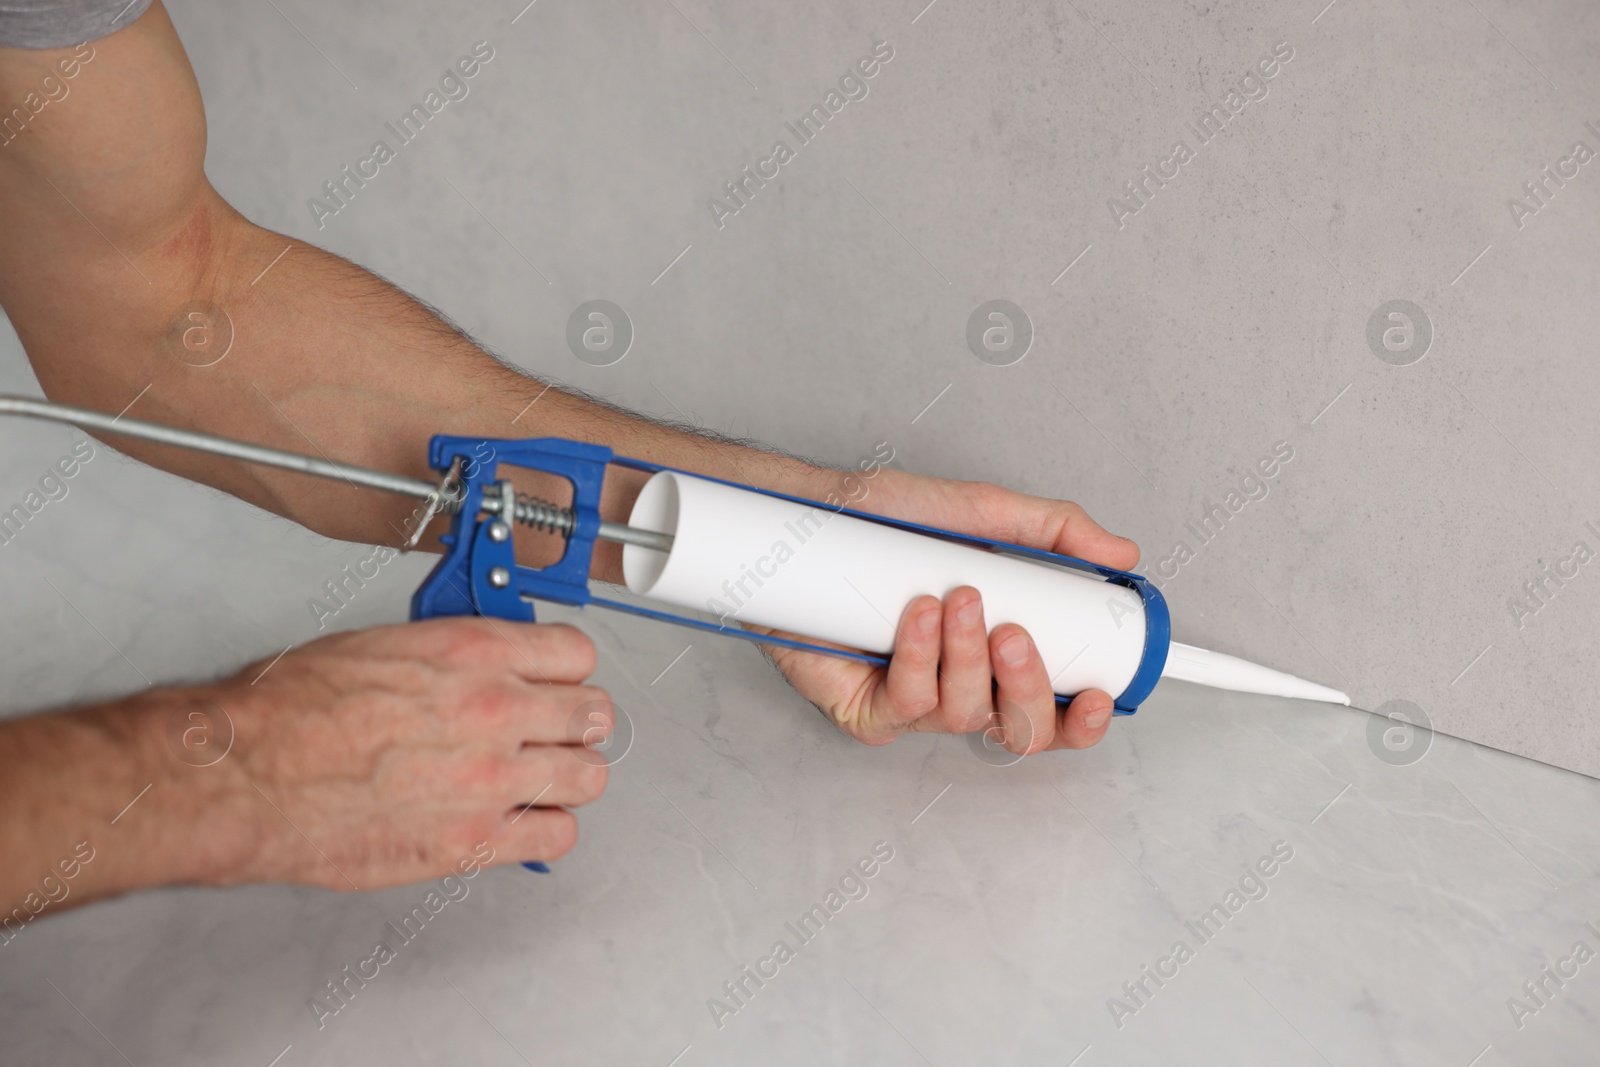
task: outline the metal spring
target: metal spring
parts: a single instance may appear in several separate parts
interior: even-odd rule
[[[518,493],[515,500],[514,521],[536,529],[570,536],[575,526],[575,516],[573,511],[541,498]]]

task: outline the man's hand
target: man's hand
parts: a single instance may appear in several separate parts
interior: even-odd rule
[[[291,882],[347,890],[394,886],[459,872],[463,863],[555,859],[576,844],[577,820],[566,808],[597,800],[607,781],[605,757],[585,746],[610,735],[614,712],[605,690],[580,684],[595,668],[594,645],[574,627],[476,619],[439,620],[332,635],[291,651],[276,663],[260,662],[217,684],[159,689],[117,703],[0,724],[0,754],[8,761],[60,766],[47,780],[60,796],[14,798],[37,813],[23,841],[6,840],[9,874],[0,878],[8,908],[81,838],[97,853],[76,884],[72,904],[151,885]]]
[[[888,668],[789,649],[772,648],[774,659],[800,693],[818,705],[841,728],[866,744],[886,744],[907,731],[965,733],[991,729],[1008,750],[1021,756],[1049,749],[1090,747],[1103,737],[1112,713],[1113,696],[1097,689],[1078,694],[1067,708],[1058,710],[1041,656],[1025,630],[1012,623],[989,629],[977,589],[961,586],[940,600],[929,594],[908,604],[898,624],[896,645]],[[857,509],[1074,556],[1119,569],[1131,569],[1140,557],[1136,544],[1104,530],[1077,504],[1019,494],[990,484],[928,478],[884,468],[873,478]]]
[[[594,644],[582,632],[565,625],[531,625],[477,618],[439,620],[333,635],[287,654],[255,685],[249,683],[267,664],[250,666],[209,696],[234,722],[234,748],[217,766],[219,782],[207,788],[207,804],[220,812],[247,814],[249,848],[215,874],[219,882],[292,881],[345,889],[405,884],[446,873],[484,841],[505,861],[548,860],[567,853],[577,841],[577,819],[563,808],[598,800],[608,779],[605,758],[582,745],[610,735],[613,711],[605,690],[580,684],[595,668]],[[179,765],[169,778],[180,789],[195,776]],[[219,831],[240,829],[228,814]]]

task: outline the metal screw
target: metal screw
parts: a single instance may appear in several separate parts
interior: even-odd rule
[[[503,521],[496,520],[489,525],[488,530],[488,535],[491,540],[495,542],[502,542],[506,541],[510,534],[509,526]]]
[[[488,580],[492,587],[499,588],[504,588],[509,585],[511,576],[509,570],[502,566],[498,566],[491,568],[488,572]]]

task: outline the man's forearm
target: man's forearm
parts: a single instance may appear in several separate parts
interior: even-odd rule
[[[229,846],[237,842],[210,842],[198,839],[197,792],[172,789],[171,759],[162,759],[160,732],[164,712],[179,706],[184,689],[153,691],[110,704],[0,722],[0,809],[7,814],[0,827],[0,952],[36,918],[96,899],[156,884],[204,880],[203,865],[217,844]]]
[[[190,258],[171,265],[159,249],[141,259],[151,286],[126,286],[113,296],[83,294],[93,313],[76,315],[75,329],[32,329],[34,316],[25,310],[18,325],[45,390],[53,398],[116,412],[138,396],[130,415],[425,478],[427,439],[436,432],[497,437],[562,436],[609,445],[624,454],[794,492],[825,492],[823,473],[806,462],[679,430],[578,397],[504,366],[403,291],[346,260],[250,224],[212,194],[164,245],[194,248]],[[307,477],[113,437],[114,445],[148,462],[222,489],[335,538],[376,543],[402,540],[418,502]],[[644,476],[613,468],[602,509],[608,519],[623,521]],[[221,310],[195,320],[196,355],[171,328],[177,311],[200,300]],[[606,545],[597,559],[596,577],[618,580],[620,554]],[[518,476],[520,489],[560,499],[556,479]]]

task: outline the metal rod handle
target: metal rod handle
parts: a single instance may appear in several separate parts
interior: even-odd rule
[[[435,496],[436,487],[427,481],[351,465],[334,462],[200,432],[181,429],[141,420],[112,416],[90,409],[14,396],[0,396],[0,415],[15,415],[72,424],[85,428],[142,439],[161,444],[220,455],[246,462],[329,478],[339,478],[354,484],[425,499]]]
[[[246,462],[327,478],[341,479],[351,484],[428,500],[437,510],[454,511],[460,507],[460,499],[441,495],[440,487],[424,480],[318,458],[142,420],[111,416],[95,410],[24,397],[0,395],[0,416],[11,415],[71,424],[84,428],[227,457]],[[516,499],[514,520],[569,536],[575,525],[575,514],[570,510],[527,496]],[[602,539],[667,552],[672,548],[673,535],[635,528],[624,524],[602,521],[597,535]],[[487,497],[485,511],[497,510]]]

